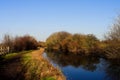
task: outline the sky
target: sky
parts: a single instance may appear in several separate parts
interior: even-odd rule
[[[110,26],[112,25],[115,20],[115,19],[120,13],[120,0],[0,0],[0,40],[2,40],[4,34],[9,34],[13,36],[17,36],[15,35],[21,36],[27,34],[28,34],[35,37],[36,39],[41,41],[45,41],[47,37],[49,37],[52,33],[60,31],[65,31],[69,32],[73,34],[74,33],[93,34],[100,39],[102,39],[104,38],[104,34],[108,31]]]

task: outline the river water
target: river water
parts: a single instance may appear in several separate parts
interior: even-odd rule
[[[110,62],[102,58],[94,57],[88,57],[82,56],[71,54],[61,54],[46,52],[48,53],[44,53],[43,55],[46,59],[50,61],[51,64],[55,67],[59,68],[65,76],[67,80],[120,80],[120,64],[116,62]]]

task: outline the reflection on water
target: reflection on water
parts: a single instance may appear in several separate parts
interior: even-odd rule
[[[112,61],[108,61],[98,57],[87,57],[78,55],[70,54],[62,54],[47,52],[48,53],[44,53],[43,56],[49,60],[53,65],[59,67],[65,76],[66,76],[67,80],[120,80],[120,66],[119,62],[120,62],[119,60],[115,61],[117,60],[113,61],[112,59]]]
[[[105,70],[107,75],[106,76],[106,80],[120,80],[120,60],[118,59],[116,60],[111,60],[108,62],[109,66],[105,69],[107,70]]]

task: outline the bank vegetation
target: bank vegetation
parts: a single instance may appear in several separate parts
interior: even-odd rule
[[[49,36],[46,41],[47,49],[49,51],[54,51],[67,53],[71,54],[70,53],[82,55],[87,55],[87,56],[89,55],[98,56],[110,59],[120,59],[120,16],[118,16],[118,19],[114,22],[116,23],[112,24],[111,28],[105,35],[105,40],[100,40],[93,34],[82,34],[80,33],[72,34],[68,32],[63,31],[59,32],[56,32]]]

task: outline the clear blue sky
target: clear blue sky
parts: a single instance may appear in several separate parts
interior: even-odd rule
[[[108,28],[114,21],[114,20],[120,12],[120,0],[0,0],[0,41],[1,39],[5,33],[8,33],[14,36],[16,35],[20,35],[29,34],[33,36],[38,40],[44,40],[52,33],[58,31],[67,31],[73,33],[95,34],[98,38],[102,39],[104,34],[108,29]]]

